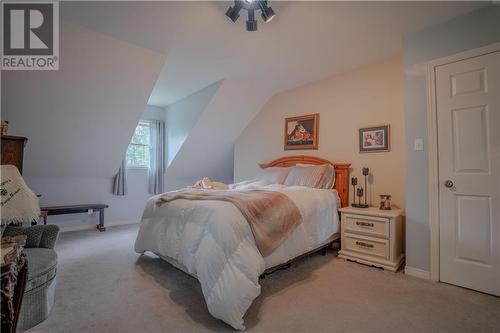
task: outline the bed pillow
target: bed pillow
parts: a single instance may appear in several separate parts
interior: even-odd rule
[[[262,181],[258,181],[254,179],[250,180],[248,180],[236,183],[231,184],[229,185],[229,189],[243,189],[249,187],[258,186],[262,186],[269,185],[269,183]]]
[[[326,164],[327,166],[327,170],[324,175],[322,183],[319,187],[319,188],[330,189],[332,188],[335,182],[335,169],[332,165],[328,164]],[[296,166],[302,166],[306,167],[313,166],[318,166],[314,164],[305,164],[297,163]]]
[[[335,182],[335,169],[332,165],[328,164],[326,164],[326,170],[323,177],[322,184],[321,188],[328,189],[332,189]]]
[[[255,180],[260,182],[264,182],[268,184],[282,184],[284,183],[286,178],[291,169],[290,167],[270,167],[260,170],[260,171],[256,177]]]
[[[296,166],[292,168],[287,177],[284,184],[288,186],[305,186],[315,188],[328,188],[328,185],[332,186],[334,179],[334,167],[328,164],[322,164],[324,165],[308,166]],[[332,168],[333,170],[333,177],[332,174]]]

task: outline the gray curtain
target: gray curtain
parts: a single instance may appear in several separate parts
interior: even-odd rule
[[[127,194],[127,171],[126,158],[124,158],[121,163],[121,165],[119,169],[117,174],[114,176],[112,193],[115,195],[119,196],[123,196]]]
[[[164,177],[166,164],[165,161],[165,122],[160,120],[152,120],[151,123],[151,136],[152,150],[150,155],[151,161],[150,160],[149,179],[149,192],[152,194],[159,194],[164,192]]]

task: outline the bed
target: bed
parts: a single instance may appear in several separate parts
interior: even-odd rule
[[[340,238],[340,223],[337,209],[348,205],[348,180],[349,164],[334,163],[318,157],[298,155],[283,157],[259,166],[263,169],[273,170],[301,165],[315,166],[330,165],[334,168],[335,180],[331,187],[320,189],[301,186],[286,186],[281,184],[251,185],[250,190],[258,191],[275,192],[285,196],[294,203],[302,215],[303,219],[272,252],[263,256],[257,237],[248,220],[235,204],[229,202],[210,200],[177,200],[160,205],[162,195],[152,197],[146,205],[135,245],[136,253],[153,252],[169,263],[199,280],[209,312],[215,317],[222,320],[236,329],[245,330],[243,316],[253,301],[260,293],[259,277],[283,266],[298,258],[329,246]],[[243,185],[243,191],[249,190]]]

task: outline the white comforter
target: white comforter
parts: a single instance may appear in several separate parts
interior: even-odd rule
[[[144,211],[140,228],[135,245],[135,251],[139,253],[150,251],[175,260],[185,266],[188,272],[198,278],[210,313],[235,328],[244,330],[243,316],[253,301],[260,293],[259,277],[265,269],[284,262],[310,250],[326,242],[331,235],[338,231],[338,221],[337,208],[339,201],[336,191],[315,189],[297,186],[267,185],[259,188],[270,190],[275,190],[285,194],[296,204],[302,214],[304,220],[284,243],[264,259],[256,247],[251,229],[243,216],[237,208],[230,202],[177,200],[158,207],[155,204],[157,196],[150,198]]]

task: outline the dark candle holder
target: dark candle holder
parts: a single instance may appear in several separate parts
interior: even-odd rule
[[[367,177],[369,174],[369,168],[366,167],[362,169],[362,173],[364,177],[365,187],[364,205],[361,206],[361,208],[368,208],[369,206],[367,202],[367,188],[368,190],[367,183]]]
[[[358,183],[358,181],[356,177],[352,177],[351,180],[351,184],[353,188],[353,201],[352,206],[355,206],[356,204],[356,187]]]
[[[361,207],[361,197],[362,197],[364,193],[364,189],[363,188],[359,188],[357,191],[358,201],[358,207]]]
[[[367,177],[369,174],[369,168],[362,168],[362,175],[364,176],[365,186],[364,188],[360,188],[356,189],[357,182],[357,178],[353,177],[351,180],[351,184],[353,185],[353,194],[358,197],[358,204],[356,204],[355,196],[353,199],[353,203],[352,206],[358,208],[368,208],[369,206],[367,202]],[[364,204],[361,203],[361,197],[363,197],[364,195]]]

